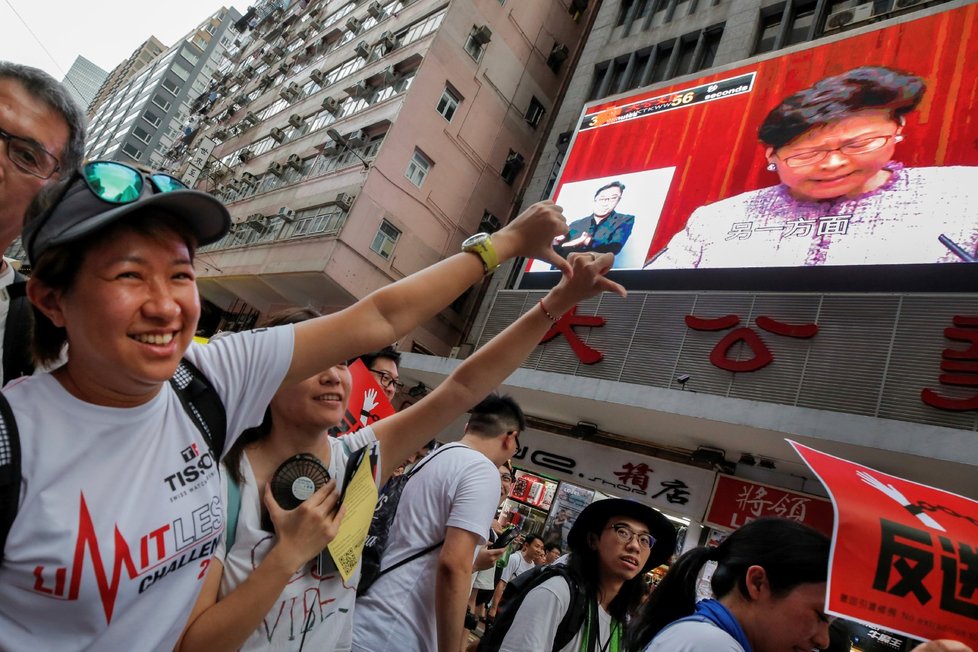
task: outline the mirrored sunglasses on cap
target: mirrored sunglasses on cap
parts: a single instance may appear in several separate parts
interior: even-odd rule
[[[215,241],[226,233],[230,223],[230,216],[221,202],[209,194],[188,188],[182,181],[165,173],[144,171],[118,161],[97,160],[87,162],[69,178],[60,196],[45,213],[35,219],[30,218],[24,228],[23,239],[30,260],[35,261],[38,256],[52,246],[72,241],[103,228],[145,205],[153,205],[184,219],[195,232],[201,246]]]
[[[104,201],[114,204],[126,204],[139,200],[145,183],[144,179],[148,179],[156,191],[162,193],[189,189],[182,181],[164,173],[144,173],[134,167],[114,161],[92,161],[82,165],[81,176],[93,194]]]

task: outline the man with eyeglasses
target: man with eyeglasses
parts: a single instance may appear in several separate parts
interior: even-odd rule
[[[478,651],[533,652],[546,649],[560,652],[597,651],[620,652],[625,645],[623,628],[627,617],[640,603],[644,589],[643,574],[667,561],[675,550],[677,532],[665,516],[648,506],[634,501],[616,498],[593,502],[579,514],[568,536],[569,556],[529,572],[515,580],[493,628],[483,639]]]
[[[554,250],[565,259],[572,252],[585,253],[590,252],[619,254],[626,243],[633,229],[635,217],[630,214],[618,213],[616,209],[622,198],[625,188],[623,183],[616,180],[598,188],[594,196],[592,214],[570,223],[568,235],[557,238],[554,242]]]
[[[767,114],[757,131],[766,173],[777,176],[779,183],[714,201],[696,209],[664,249],[652,256],[649,269],[781,267],[975,262],[978,255],[978,224],[974,207],[978,199],[978,167],[955,165],[940,167],[905,167],[899,158],[934,160],[936,140],[927,138],[923,124],[913,121],[913,112],[922,103],[927,89],[923,77],[880,66],[862,66],[824,79],[785,98]],[[755,184],[765,173],[745,173],[733,182]]]
[[[400,363],[400,353],[390,345],[378,351],[363,355],[359,358],[375,378],[389,400],[393,401],[396,394],[404,385],[399,380],[398,366]]]
[[[7,62],[0,61],[0,168],[0,250],[6,251],[20,233],[27,208],[42,188],[77,167],[82,160],[85,135],[85,117],[60,83],[38,69]],[[27,345],[30,329],[30,308],[24,294],[24,278],[12,268],[12,261],[5,258],[0,265],[0,332],[3,349],[2,384],[19,376],[33,373],[33,364]]]

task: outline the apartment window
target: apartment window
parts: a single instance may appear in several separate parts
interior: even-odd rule
[[[382,220],[380,227],[369,248],[386,259],[390,259],[401,232],[386,220]]]
[[[152,103],[164,111],[168,111],[171,105],[166,99],[159,95],[154,95]]]
[[[534,96],[531,99],[528,108],[524,117],[528,124],[535,129],[541,121],[545,113],[545,109],[541,102]]]
[[[622,0],[619,7],[619,11],[616,23],[616,26],[620,26],[624,25],[628,13],[636,0]]]
[[[181,57],[191,64],[192,67],[196,66],[199,59],[198,55],[194,54],[187,49],[183,49],[180,53]]]
[[[135,138],[147,144],[148,144],[151,136],[149,132],[138,126],[133,130],[132,134]]]
[[[491,32],[487,26],[474,26],[468,36],[464,45],[464,49],[475,62],[480,62],[491,36]]]
[[[122,147],[122,151],[131,158],[138,161],[142,154],[142,150],[141,150],[129,143],[127,143]]]
[[[523,156],[519,153],[510,149],[500,174],[502,178],[507,184],[512,185],[515,181],[524,166],[525,162]]]
[[[450,122],[462,99],[454,90],[447,86],[446,87],[436,106],[436,111],[443,116],[446,120]]]
[[[421,187],[434,162],[419,150],[415,149],[414,153],[405,172],[405,176],[416,186]]]
[[[150,124],[155,127],[159,127],[161,123],[161,119],[157,115],[151,111],[148,111],[143,114],[143,119]]]
[[[171,68],[171,71],[182,80],[186,81],[189,76],[189,72],[184,68],[175,62]]]
[[[161,86],[167,91],[174,96],[178,94],[180,89],[178,85],[172,80],[167,78],[162,81]]]
[[[796,4],[792,12],[792,16],[787,37],[784,44],[785,47],[804,42],[808,40],[808,36],[813,26],[815,18],[816,3],[814,1],[803,4]]]

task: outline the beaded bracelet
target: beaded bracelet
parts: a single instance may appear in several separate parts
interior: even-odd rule
[[[547,310],[543,302],[542,297],[539,301],[539,305],[542,311],[548,319],[555,323],[559,321],[559,317],[556,317]]]

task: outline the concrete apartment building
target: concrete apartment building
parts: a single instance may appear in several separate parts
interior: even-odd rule
[[[107,76],[87,106],[87,115],[92,116],[108,97],[112,97],[121,85],[129,81],[135,74],[168,48],[157,39],[152,36],[142,44],[123,62],[117,65]]]
[[[192,106],[202,122],[186,153],[178,146],[173,153],[172,171],[184,175],[195,164],[204,169],[197,187],[218,194],[228,205],[236,225],[225,239],[202,249],[198,266],[201,295],[211,303],[204,329],[250,326],[259,315],[288,306],[307,305],[326,311],[347,305],[374,290],[457,252],[463,239],[476,232],[496,230],[513,215],[526,179],[526,163],[536,157],[547,123],[591,16],[562,0],[536,2],[389,0],[382,2],[265,2],[254,5],[238,23],[244,30],[211,87]],[[399,344],[405,349],[447,354],[458,341],[479,292],[473,292]]]
[[[109,73],[84,57],[78,56],[68,71],[62,82],[79,107],[86,110],[104,83]]]
[[[204,91],[223,60],[225,48],[232,42],[233,23],[241,17],[236,10],[222,8],[202,23],[118,88],[91,117],[86,145],[86,157],[92,159],[113,159],[160,168],[164,159],[163,153],[168,151],[177,139],[183,137],[190,115],[189,100]]]
[[[867,292],[821,290],[735,291],[632,288],[627,299],[609,295],[578,305],[579,325],[556,331],[501,388],[527,408],[530,426],[515,464],[524,471],[606,493],[636,497],[690,524],[687,544],[698,542],[706,511],[717,473],[754,487],[822,494],[822,487],[786,442],[785,437],[899,476],[978,498],[974,441],[978,411],[962,402],[975,394],[973,387],[954,387],[946,373],[966,331],[953,329],[978,313],[978,295],[963,286],[948,294],[936,281],[915,291]],[[924,19],[967,35],[978,7],[972,2],[922,3],[906,0],[871,3],[786,0],[605,0],[598,8],[594,23],[527,189],[524,204],[550,196],[583,111],[600,112],[617,98],[645,88],[643,98],[695,86],[704,75],[711,80],[759,68],[787,51],[806,63],[810,46],[825,43],[878,43],[876,30],[892,27],[887,36],[903,50],[923,47],[918,40],[901,41],[898,35]],[[535,309],[544,292],[520,279],[521,265],[497,272],[459,357],[484,344],[521,314]],[[967,59],[937,58],[938,48],[906,67],[928,75],[930,106],[949,108],[937,81],[969,69]],[[403,382],[434,387],[459,363],[454,359],[407,354],[400,368]],[[773,336],[758,325],[769,315],[793,324],[812,323],[820,330],[808,340]],[[739,323],[741,340],[725,346],[727,332],[696,331],[697,319],[721,319]],[[674,502],[652,488],[681,477],[689,492]],[[586,156],[604,166],[598,177],[614,174],[613,155],[589,145]],[[947,118],[933,113],[912,117],[918,144],[922,129]],[[677,163],[677,180],[688,161],[700,156],[723,159],[729,152],[706,148]],[[766,367],[742,371],[764,347],[773,355]],[[744,147],[759,151],[755,126],[744,133]],[[753,169],[777,180],[761,157]],[[978,165],[972,153],[949,165]],[[572,182],[587,177],[578,158]],[[599,352],[588,359],[580,355],[583,346]],[[950,134],[962,127],[960,120],[950,125]],[[933,37],[945,47],[956,41]],[[646,476],[635,476],[640,461]]]

